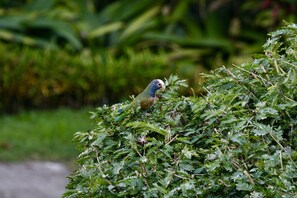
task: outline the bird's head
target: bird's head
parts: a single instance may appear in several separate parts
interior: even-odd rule
[[[156,91],[160,89],[163,91],[165,90],[165,85],[163,81],[159,79],[157,79],[153,80],[149,85],[149,88],[151,93],[155,94]]]

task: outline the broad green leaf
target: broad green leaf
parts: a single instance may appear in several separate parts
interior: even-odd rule
[[[151,21],[155,15],[159,12],[160,8],[158,6],[151,8],[151,9],[144,13],[140,16],[131,22],[126,28],[123,32],[121,36],[121,40],[123,40],[130,36],[131,34],[140,29],[147,23]]]
[[[27,14],[23,14],[25,15],[11,16],[0,16],[0,27],[3,28],[11,29],[18,30],[22,29],[23,25],[23,23],[27,20],[31,18],[31,16]],[[3,30],[5,29],[1,29]]]
[[[55,0],[49,0],[45,1],[41,0],[33,0],[31,1],[29,2],[31,3],[26,4],[25,8],[30,11],[39,11],[37,12],[48,10],[52,8],[55,2]]]
[[[102,36],[102,35],[116,31],[122,28],[123,27],[123,23],[121,22],[114,22],[116,23],[107,24],[102,26],[95,29],[89,34],[90,38],[93,38]]]
[[[154,125],[150,123],[142,122],[138,121],[136,122],[132,122],[127,124],[128,127],[131,127],[137,129],[142,129],[140,128],[150,130],[154,132],[156,132],[164,136],[168,135],[168,134],[167,130],[164,129],[160,127]]]
[[[250,191],[254,188],[249,184],[244,182],[240,182],[236,184],[236,189],[240,191]]]
[[[8,41],[18,42],[27,45],[32,46],[36,46],[50,48],[55,48],[55,45],[46,41],[47,40],[37,39],[39,38],[34,38],[21,34],[9,31],[4,30],[0,30],[0,38],[1,38]]]
[[[27,22],[29,27],[38,28],[47,28],[51,29],[58,35],[59,35],[69,41],[75,48],[79,49],[83,46],[82,45],[78,37],[78,36],[71,26],[67,23],[61,21],[53,20],[55,19],[43,18],[38,18],[40,19],[32,20]]]
[[[272,132],[272,128],[269,126],[262,124],[259,123],[255,125],[257,127],[252,130],[252,131],[255,135],[262,136],[266,135],[267,134]]]
[[[123,169],[125,163],[122,161],[117,163],[115,163],[117,162],[113,163],[113,173],[117,175],[120,174],[121,169]]]

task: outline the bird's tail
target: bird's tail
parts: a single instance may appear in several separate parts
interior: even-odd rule
[[[123,114],[118,115],[115,119],[116,122],[118,122],[122,120],[125,116],[125,114],[121,113]]]
[[[121,120],[125,117],[127,113],[125,113],[130,107],[131,109],[131,104],[130,104],[126,106],[125,107],[118,110],[119,115],[115,118],[116,123],[117,122]]]

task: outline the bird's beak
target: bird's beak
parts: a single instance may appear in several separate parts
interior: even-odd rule
[[[161,91],[165,91],[166,87],[164,83],[161,87]]]

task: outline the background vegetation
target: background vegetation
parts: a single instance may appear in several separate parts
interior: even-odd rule
[[[178,96],[177,91],[181,86],[185,86],[185,82],[172,75],[166,82],[166,93],[159,93],[160,98],[150,111],[145,113],[138,108],[129,109],[126,117],[119,122],[115,121],[118,110],[126,104],[98,107],[91,117],[98,123],[95,128],[86,132],[78,132],[75,136],[76,140],[82,151],[78,158],[79,167],[70,178],[70,182],[65,197],[224,197],[295,197],[297,193],[296,183],[297,153],[296,137],[297,133],[297,87],[297,24],[291,24],[271,34],[264,46],[264,53],[253,60],[232,68],[221,67],[206,75],[206,81],[203,86],[207,94],[201,97],[194,96],[188,97]]]

